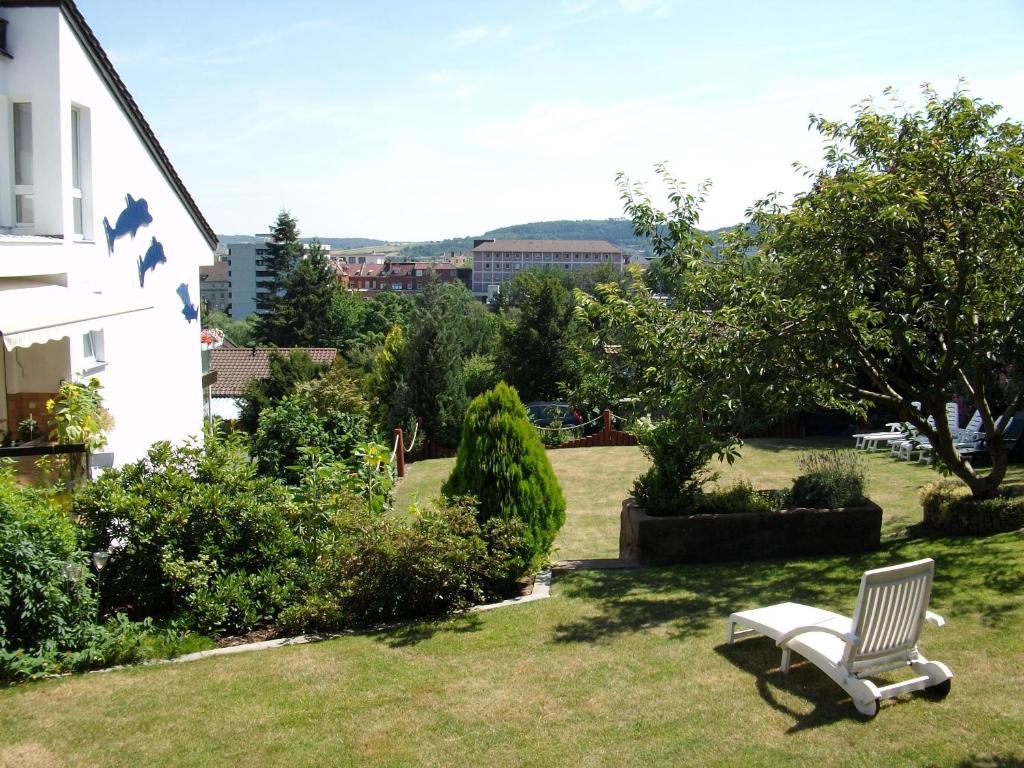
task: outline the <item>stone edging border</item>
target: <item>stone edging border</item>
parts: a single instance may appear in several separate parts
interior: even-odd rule
[[[196,652],[168,659],[148,661],[139,666],[190,662],[205,658],[265,650],[269,649],[308,644],[355,634],[352,631],[318,635],[301,635],[289,638],[279,638],[252,643],[236,645]],[[468,611],[472,612],[480,612],[507,607],[549,598],[552,578],[552,572],[548,570],[536,573],[533,590],[531,594],[490,604],[475,606]],[[110,671],[117,669],[130,668],[126,666],[119,666],[96,671]],[[401,626],[401,622],[376,628],[380,629]]]

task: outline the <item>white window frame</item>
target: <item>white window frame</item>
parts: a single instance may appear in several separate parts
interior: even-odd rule
[[[12,99],[8,111],[11,134],[11,169],[12,201],[11,220],[16,228],[30,228],[35,226],[34,154],[32,102],[26,99]],[[19,105],[27,105],[29,109],[29,146],[28,153],[30,178],[31,183],[25,184],[18,184],[17,120],[15,113]],[[28,198],[32,207],[32,216],[28,219],[22,219],[19,215],[19,200],[23,198]]]
[[[87,331],[82,336],[82,351],[83,367],[86,369],[92,369],[97,367],[106,365],[104,329]]]
[[[88,108],[72,102],[69,125],[71,165],[72,231],[75,239],[85,240],[92,236],[89,199],[90,123]]]

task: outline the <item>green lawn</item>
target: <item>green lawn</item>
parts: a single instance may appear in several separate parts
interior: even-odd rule
[[[551,599],[506,609],[280,650],[62,679],[0,691],[0,765],[204,766],[327,765],[648,766],[652,765],[1021,766],[1024,755],[1024,531],[981,539],[908,539],[904,526],[918,516],[914,489],[935,476],[929,470],[873,458],[871,495],[888,509],[884,549],[871,555],[621,571],[585,571],[558,574]],[[929,657],[946,662],[956,675],[950,697],[939,702],[912,695],[885,704],[874,721],[860,721],[842,691],[811,666],[798,663],[786,679],[778,671],[778,651],[764,639],[722,646],[729,611],[791,598],[849,612],[863,569],[924,556],[934,557],[939,565],[931,609],[947,617],[946,628],[926,627],[921,648]],[[614,536],[619,500],[643,461],[635,450],[616,448],[550,452],[569,501],[569,521],[560,540],[561,557],[604,556],[615,553],[602,531]],[[792,477],[799,446],[759,440],[729,472],[768,486]],[[400,495],[429,497],[447,471],[438,463],[414,464]]]

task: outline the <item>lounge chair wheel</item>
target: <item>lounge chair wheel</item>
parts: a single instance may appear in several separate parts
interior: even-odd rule
[[[951,692],[951,679],[947,679],[942,682],[928,687],[923,691],[924,695],[931,699],[938,700],[944,699]]]
[[[862,719],[867,720],[874,719],[878,713],[880,699],[876,698],[870,704],[862,705],[855,704],[857,710]]]

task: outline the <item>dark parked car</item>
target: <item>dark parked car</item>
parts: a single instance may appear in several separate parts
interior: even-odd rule
[[[536,426],[547,427],[557,426],[568,427],[574,427],[583,423],[584,419],[571,404],[564,402],[532,402],[525,405],[530,419]]]

